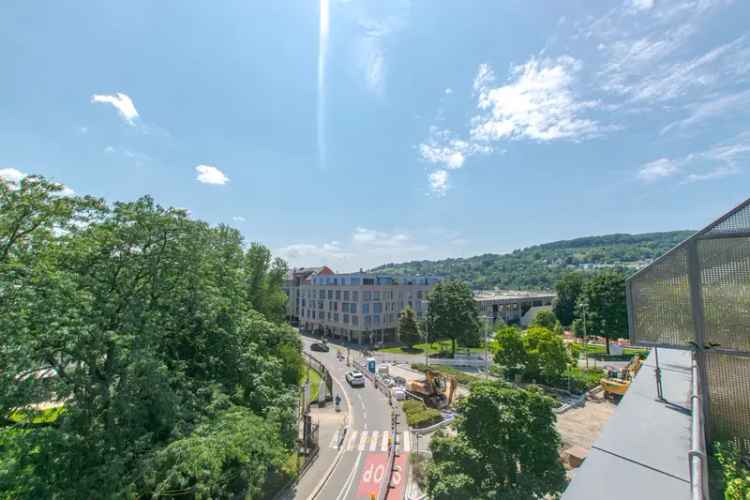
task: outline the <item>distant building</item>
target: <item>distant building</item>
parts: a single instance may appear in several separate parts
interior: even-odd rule
[[[521,323],[521,321],[530,309],[545,306],[551,307],[556,295],[554,292],[542,292],[499,290],[492,291],[483,291],[475,292],[475,300],[479,305],[480,315],[487,317],[493,318],[493,320],[501,319],[506,323]]]
[[[287,277],[284,287],[284,291],[288,297],[287,304],[287,317],[292,324],[299,325],[300,305],[300,297],[299,292],[300,288],[305,281],[319,275],[331,275],[335,273],[325,265],[318,267],[306,267],[294,268],[289,271]]]
[[[334,274],[321,272],[304,280],[299,287],[299,322],[303,329],[360,343],[373,343],[399,340],[398,329],[399,313],[408,305],[416,311],[418,319],[425,316],[427,305],[427,294],[441,279],[434,277],[411,277],[384,275],[368,273]]]

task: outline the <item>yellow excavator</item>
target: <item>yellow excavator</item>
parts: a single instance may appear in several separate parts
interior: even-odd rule
[[[619,374],[614,374],[610,370],[610,377],[600,379],[600,383],[605,392],[605,397],[622,397],[629,387],[632,380],[638,372],[642,364],[641,356],[635,355],[628,364],[621,370]]]
[[[418,381],[411,381],[409,385],[409,391],[418,395],[423,399],[426,405],[439,409],[443,409],[447,407],[452,403],[457,383],[455,377],[442,375],[439,373],[428,369],[425,374],[426,379]]]

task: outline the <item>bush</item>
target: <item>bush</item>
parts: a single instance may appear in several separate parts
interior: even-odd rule
[[[727,442],[718,442],[714,444],[714,457],[718,461],[721,471],[721,478],[723,481],[724,499],[728,500],[744,500],[750,498],[750,470],[742,463],[740,449],[734,441]]]
[[[564,373],[561,379],[559,379],[556,385],[558,388],[568,389],[568,383],[571,392],[579,394],[587,391],[595,387],[600,384],[600,379],[606,376],[602,369],[596,368],[583,369],[576,367],[569,367]]]
[[[410,427],[415,428],[423,428],[437,423],[441,421],[443,417],[439,411],[432,408],[428,408],[422,401],[412,400],[406,400],[402,405],[407,417],[407,422]]]

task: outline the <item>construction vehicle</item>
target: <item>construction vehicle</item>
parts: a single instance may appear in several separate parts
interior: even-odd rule
[[[426,378],[423,380],[409,382],[409,391],[421,397],[426,405],[439,409],[443,409],[447,407],[452,403],[457,383],[455,377],[442,375],[439,373],[428,369],[425,374]]]
[[[629,363],[621,371],[609,370],[608,377],[600,379],[600,383],[605,393],[605,397],[618,398],[623,396],[629,387],[632,380],[638,372],[642,363],[640,356],[635,355]]]

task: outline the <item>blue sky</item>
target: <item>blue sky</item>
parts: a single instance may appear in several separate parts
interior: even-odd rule
[[[197,218],[238,227],[249,241],[261,241],[294,265],[326,264],[343,272],[394,261],[505,252],[532,244],[596,234],[698,228],[747,197],[750,146],[750,3],[737,0],[499,1],[452,2],[393,0],[362,1],[198,2],[2,2],[0,10],[0,175],[9,179],[32,173],[48,176],[75,191],[116,201],[152,194],[161,204],[187,208]]]

